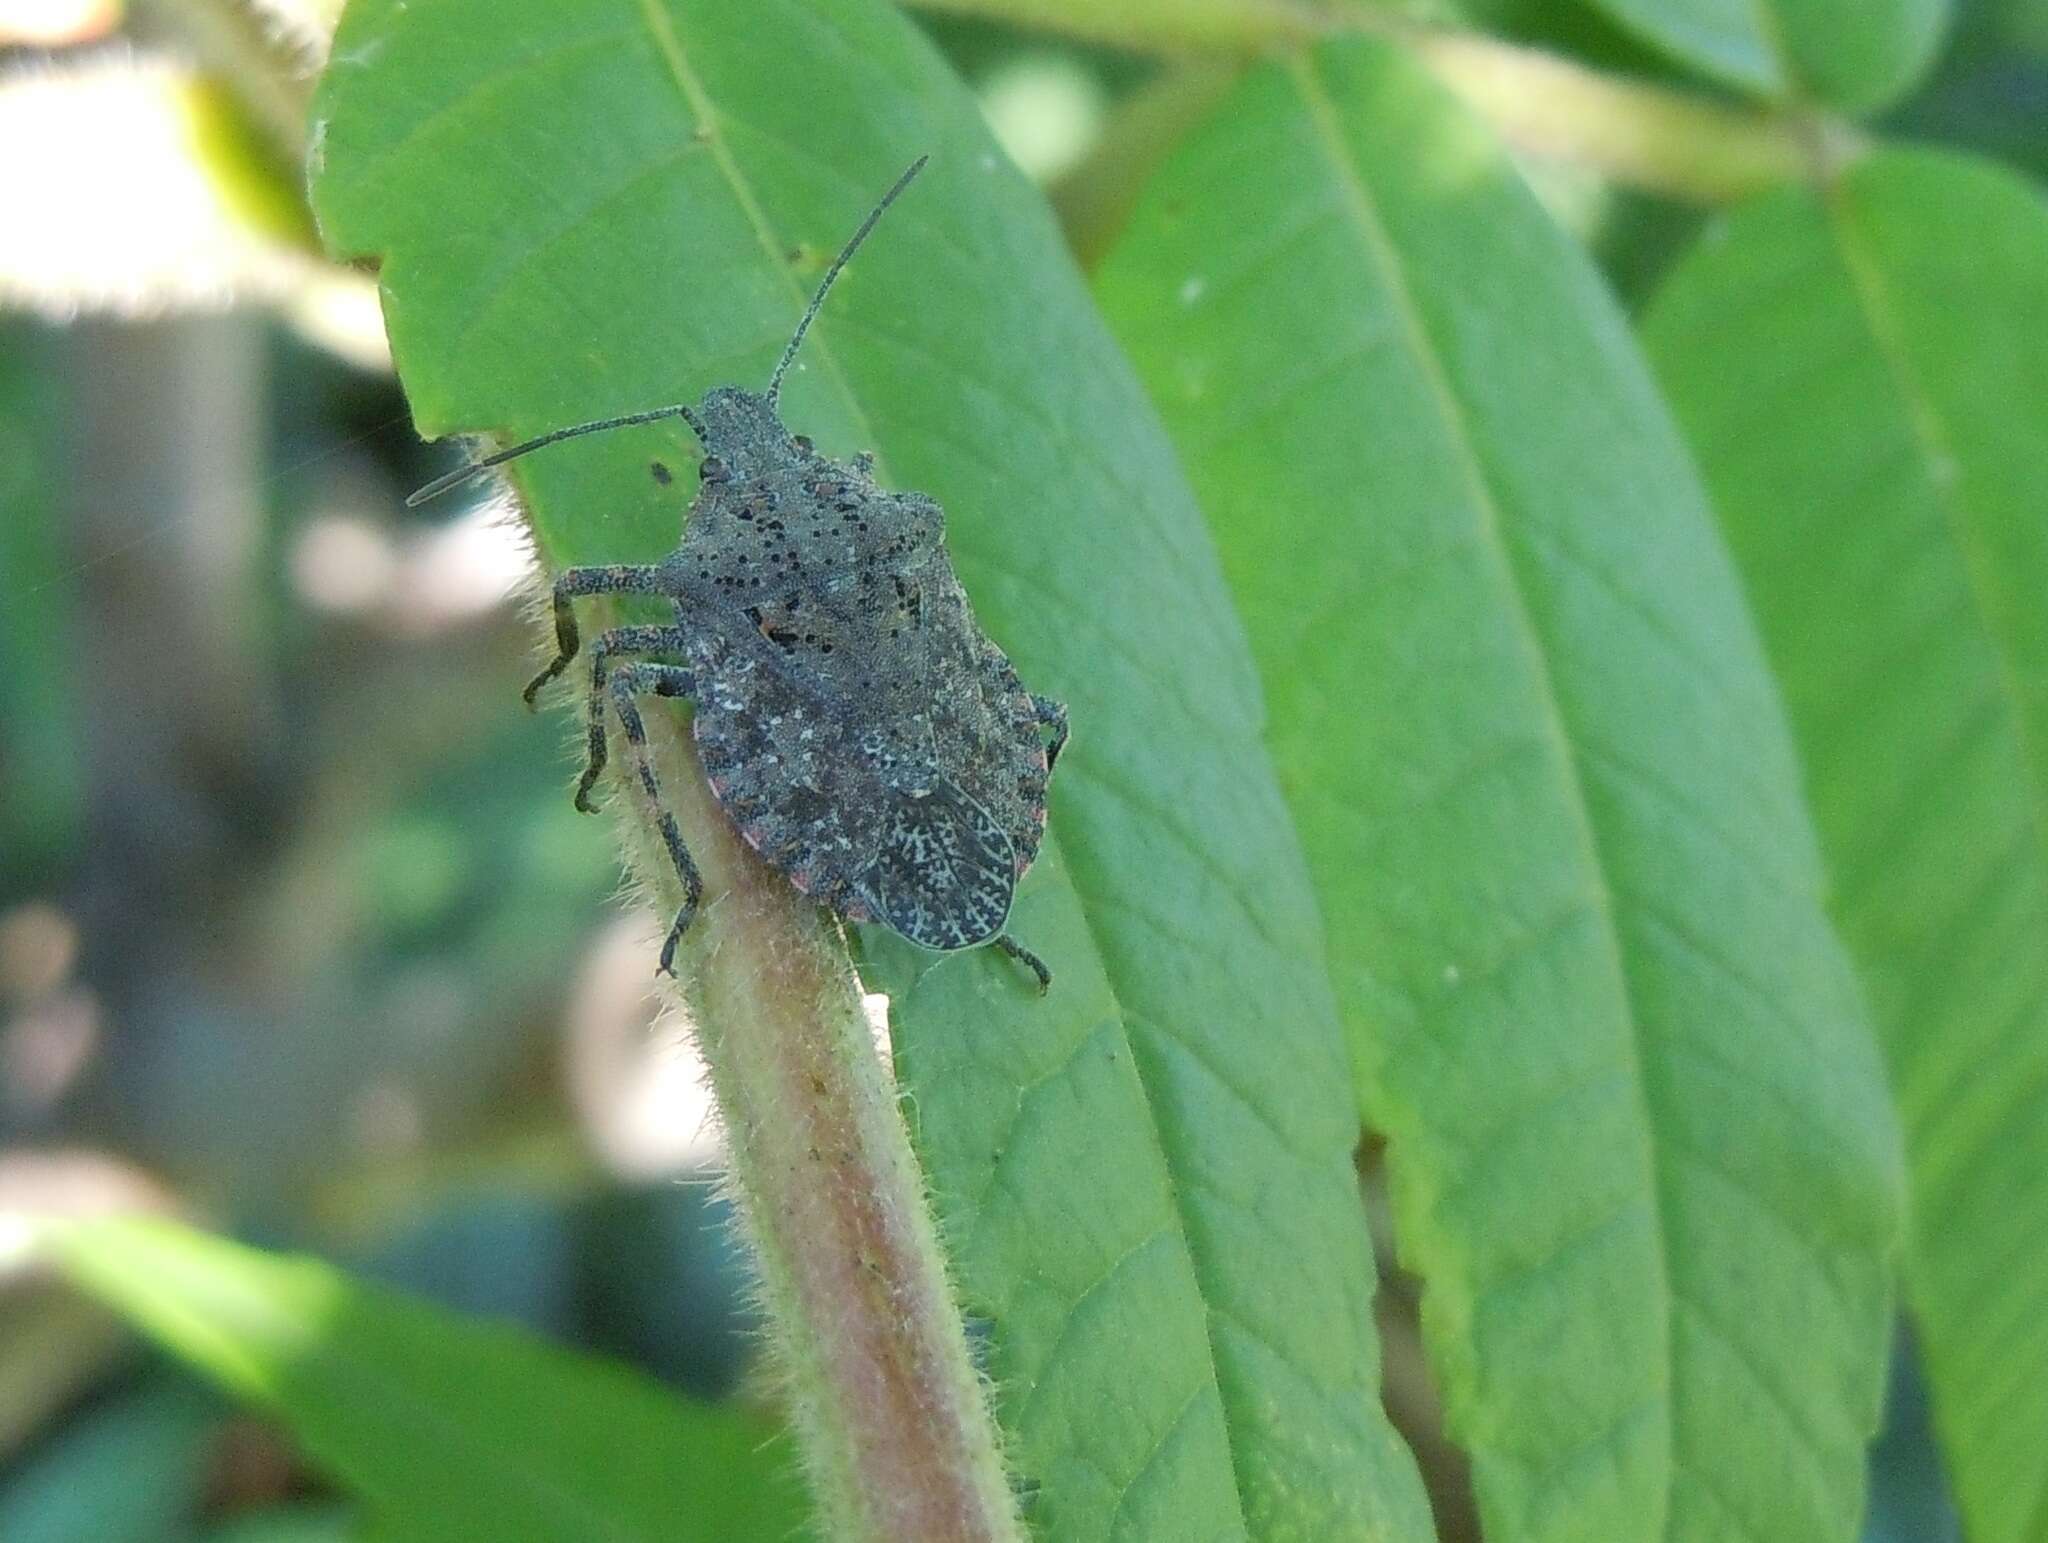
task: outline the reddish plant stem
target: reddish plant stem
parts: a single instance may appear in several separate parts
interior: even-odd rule
[[[754,1248],[770,1336],[790,1387],[799,1440],[830,1538],[906,1542],[1023,1539],[984,1387],[974,1367],[890,1074],[877,1048],[838,929],[745,846],[711,798],[691,745],[671,725],[650,723],[661,780],[705,878],[703,907],[678,962],[728,1141],[731,1181]],[[637,817],[629,824],[638,867],[670,901],[676,892],[664,858]]]

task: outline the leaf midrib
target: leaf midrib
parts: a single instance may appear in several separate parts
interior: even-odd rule
[[[1987,563],[1959,490],[1934,472],[1941,464],[1961,469],[1942,414],[1915,367],[1879,263],[1861,244],[1853,197],[1839,179],[1823,189],[1823,207],[1855,299],[1869,327],[1871,341],[1902,406],[1926,473],[1922,480],[1962,561],[1964,582],[1981,637],[1992,660],[1998,686],[2026,770],[2028,822],[2043,872],[2048,872],[2048,760],[2019,685],[2019,672],[1993,622],[1998,613],[1989,600],[1996,592],[1993,565]]]
[[[1510,602],[1506,609],[1537,682],[1543,732],[1565,784],[1571,822],[1591,873],[1591,901],[1602,923],[1599,929],[1614,995],[1626,1012],[1629,1080],[1643,1131],[1649,1169],[1646,1186],[1663,1302],[1673,1302],[1673,1273],[1661,1175],[1655,1153],[1656,1135],[1640,1051],[1640,1014],[1630,990],[1605,860],[1545,650],[1523,594],[1518,571],[1506,547],[1501,511],[1465,415],[1439,361],[1397,249],[1384,227],[1371,193],[1348,157],[1337,112],[1313,54],[1287,62],[1303,94],[1318,146],[1329,163],[1367,259],[1383,276],[1400,324],[1455,451],[1478,514],[1483,548],[1500,570]],[[1664,1406],[1663,1441],[1668,1464],[1678,1466],[1670,1384],[1675,1354],[1673,1317],[1668,1306],[1662,1316],[1664,1385],[1657,1395]],[[1666,1507],[1660,1533],[1668,1530],[1671,1483],[1667,1476],[1664,1488]]]
[[[638,0],[656,46],[692,113],[710,130],[706,145],[733,192],[771,265],[787,275],[800,309],[811,297],[783,261],[784,244],[777,240],[773,224],[729,150],[720,125],[727,120],[692,65],[659,0]],[[822,314],[805,339],[805,350],[816,354],[871,452],[882,481],[895,481],[880,438],[846,372],[822,334]],[[916,350],[925,360],[955,373],[964,386],[989,390],[1012,412],[1032,420],[1055,444],[1066,438],[1065,428],[1032,399],[1005,394],[968,368],[933,354],[927,345],[877,333],[890,342]],[[1104,479],[1121,493],[1131,508],[1141,508],[1146,503],[1120,463],[1091,457]],[[1154,554],[1185,576],[1189,573],[1185,555],[1156,527],[1145,531],[1155,541]],[[1182,693],[1176,699],[1196,724],[1218,733],[1205,699]],[[1087,617],[1088,607],[1070,607],[1072,616]],[[1137,665],[1120,638],[1113,644]],[[972,452],[972,444],[954,440],[962,448]]]
[[[1993,662],[2000,698],[2004,701],[2029,788],[2028,821],[2037,858],[2048,872],[2048,764],[2018,683],[2018,672],[1993,621],[1996,613],[1987,599],[1996,590],[1960,490],[1933,473],[1943,463],[1961,470],[1943,415],[1915,367],[1880,264],[1862,244],[1854,200],[1842,178],[1826,183],[1822,191],[1824,213],[1858,305],[1868,324],[1872,342],[1906,413],[1911,434],[1922,454],[1927,471],[1924,482],[1962,560],[1964,581],[1980,635]],[[2032,1537],[2048,1533],[2048,1478],[2043,1479],[2020,1535]]]
[[[731,189],[772,268],[785,277],[800,309],[811,300],[783,257],[784,248],[776,239],[774,226],[732,156],[721,126],[723,116],[692,65],[661,0],[636,0],[656,48],[692,113],[706,131],[709,152]],[[804,345],[829,376],[884,478],[888,481],[888,465],[871,419],[820,329],[814,323]]]

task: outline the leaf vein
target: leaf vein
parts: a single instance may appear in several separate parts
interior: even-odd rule
[[[1191,1036],[1170,1036],[1141,1019],[1133,1019],[1132,1028],[1140,1032],[1149,1032],[1164,1049],[1177,1052],[1189,1063],[1201,1071],[1235,1102],[1244,1108],[1273,1139],[1278,1149],[1303,1167],[1315,1171],[1323,1167],[1322,1160],[1299,1149],[1284,1122],[1266,1109],[1217,1064],[1206,1048],[1199,1048]]]
[[[1169,1223],[1157,1227],[1129,1246],[1107,1265],[1089,1285],[1076,1294],[1064,1312],[1059,1336],[1039,1360],[1041,1369],[1057,1365],[1094,1298],[1111,1284],[1132,1260],[1161,1241],[1174,1241],[1176,1229]],[[1018,1425],[1026,1424],[1050,1383],[1042,1374],[1034,1384],[1017,1416]],[[1214,1386],[1205,1380],[1200,1386]]]
[[[2048,757],[2035,741],[2041,729],[2028,719],[2021,664],[2010,656],[1993,622],[1996,562],[1983,551],[1963,499],[1932,468],[1960,465],[1938,405],[1920,378],[1893,306],[1881,265],[1862,246],[1852,203],[1842,183],[1834,182],[1824,188],[1832,232],[1848,278],[1869,325],[1873,346],[1885,365],[1925,457],[1925,484],[1957,550],[2002,692],[2009,703],[2029,787],[2029,808],[2037,845],[2048,865]]]

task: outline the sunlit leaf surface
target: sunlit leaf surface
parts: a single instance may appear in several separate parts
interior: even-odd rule
[[[665,1543],[790,1536],[805,1514],[788,1449],[756,1418],[690,1401],[626,1369],[578,1357],[505,1326],[470,1321],[356,1280],[315,1259],[268,1255],[155,1219],[119,1219],[54,1226],[42,1246],[66,1272],[160,1344],[229,1391],[276,1412],[316,1462],[369,1505],[383,1538],[424,1540],[470,1537]]]
[[[1905,1123],[1913,1202],[1907,1281],[1946,1459],[1972,1539],[2016,1543],[2048,1534],[2048,1253],[2048,772],[2048,216],[2037,189],[1980,162],[1903,151],[1870,157],[1823,197],[1791,191],[1739,209],[1672,275],[1645,320],[1645,340],[1708,478],[1792,712],[1842,928],[1863,972]]]
[[[421,428],[523,435],[590,416],[690,397],[719,382],[761,383],[824,264],[883,188],[916,154],[933,159],[836,290],[782,399],[788,420],[834,454],[873,449],[885,484],[928,490],[945,502],[954,557],[982,619],[1032,685],[1070,703],[1075,739],[1052,790],[1054,845],[1028,881],[1012,927],[1058,976],[1044,999],[1000,956],[909,957],[875,939],[908,1095],[967,1307],[990,1322],[989,1368],[1035,1527],[1046,1538],[1419,1538],[1426,1517],[1413,1469],[1378,1409],[1370,1259],[1350,1156],[1358,1131],[1311,896],[1258,733],[1258,687],[1209,543],[1163,433],[1090,303],[1037,193],[1003,160],[958,81],[897,12],[868,0],[610,0],[590,4],[362,1],[346,17],[316,116],[316,206],[337,249],[379,259],[394,350]],[[648,475],[652,458],[688,469],[696,455],[672,427],[569,444],[518,464],[517,479],[550,563],[647,560],[674,545],[684,500]]]
[[[1386,1130],[1402,1251],[1424,1280],[1423,1322],[1456,1438],[1470,1450],[1489,1539],[1852,1538],[1862,1509],[1864,1442],[1877,1420],[1897,1210],[1896,1130],[1853,981],[1822,909],[1820,872],[1781,709],[1695,477],[1617,310],[1577,246],[1553,227],[1482,129],[1400,52],[1355,40],[1261,70],[1158,177],[1098,288],[1168,420],[1214,525],[1268,687],[1268,737],[1322,897],[1370,1122]]]

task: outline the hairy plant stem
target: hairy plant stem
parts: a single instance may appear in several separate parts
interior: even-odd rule
[[[788,1382],[802,1455],[812,1477],[826,1538],[885,1543],[1023,1539],[982,1380],[974,1367],[891,1076],[877,1048],[838,929],[743,844],[711,797],[689,740],[665,712],[649,715],[658,773],[705,879],[704,902],[677,964],[728,1141],[731,1184],[754,1247],[771,1343]],[[677,898],[668,861],[649,836],[645,809],[619,792],[637,868],[669,905]]]
[[[290,29],[282,18],[247,0],[143,0],[129,25],[141,41],[175,40],[224,85],[255,127],[266,136],[273,156],[295,168],[303,162],[308,112],[315,74],[324,52],[324,41],[315,33]]]
[[[235,213],[264,235],[316,258],[324,256],[305,197],[304,171],[310,98],[326,39],[303,28],[295,30],[254,0],[138,0],[126,25],[131,36],[144,47],[163,46],[188,56],[198,72],[184,98],[197,159]]]

